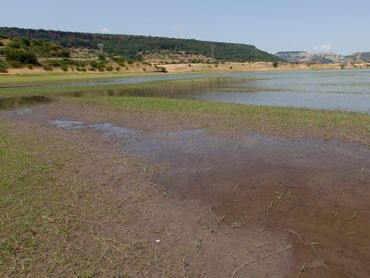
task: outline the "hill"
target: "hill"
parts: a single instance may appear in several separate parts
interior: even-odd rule
[[[191,39],[183,39],[159,37],[128,35],[96,34],[92,33],[67,32],[48,30],[41,30],[6,27],[0,27],[0,35],[11,37],[21,37],[54,42],[66,48],[84,48],[96,50],[101,50],[112,55],[119,55],[131,60],[144,60],[146,55],[151,55],[157,53],[161,54],[164,52],[176,53],[206,57],[210,61],[232,61],[236,62],[255,61],[264,61],[272,62],[280,60],[276,56],[258,49],[253,45],[230,43],[203,41]]]
[[[9,37],[4,35],[0,35],[0,73],[7,73],[10,69],[14,70],[27,68],[32,71],[36,70],[51,71],[87,71],[92,72],[97,71],[101,72],[105,71],[124,72],[143,72],[147,71],[154,72],[164,72],[165,68],[145,62],[147,61],[136,62],[130,61],[118,56],[111,56],[104,52],[96,50],[81,48],[70,48],[64,47],[55,42],[34,39],[26,37]]]
[[[370,52],[357,52],[353,54],[345,57],[347,59],[355,63],[370,63]]]
[[[336,63],[340,63],[344,61],[345,57],[341,55],[335,53],[329,52],[323,52],[315,53],[317,52],[312,53],[304,51],[287,51],[283,52],[279,52],[275,55],[289,62],[308,63],[329,64]]]
[[[299,61],[304,58],[307,57],[308,53],[304,51],[280,51],[282,52],[277,52],[275,55],[287,61],[292,62]]]
[[[351,55],[346,56],[334,53],[333,52],[311,53],[303,51],[282,51],[276,53],[276,57],[277,56],[289,62],[306,63],[330,64],[335,63],[354,63],[358,64],[365,63],[370,63],[370,52],[358,52]]]

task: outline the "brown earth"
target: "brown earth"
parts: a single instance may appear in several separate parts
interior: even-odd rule
[[[160,63],[159,65],[165,68],[168,73],[183,73],[216,72],[234,72],[257,71],[285,71],[308,70],[339,70],[343,66],[340,64],[314,64],[310,65],[304,64],[298,64],[280,63],[276,69],[271,62],[247,62],[243,63],[235,62],[216,63],[174,63],[170,64]],[[149,74],[154,72],[158,72],[158,68],[144,64],[134,64],[132,65],[127,65],[124,67],[120,67],[118,73],[138,73],[142,74],[146,72]],[[46,71],[41,67],[33,67],[32,69],[26,68],[11,68],[7,69],[8,73],[6,74],[41,74],[50,73],[50,71]],[[369,64],[360,63],[362,64],[350,64],[344,67],[346,69],[369,69]],[[52,73],[65,73],[61,68],[53,68]],[[119,64],[112,64],[113,68],[119,67]],[[91,71],[87,70],[87,73],[96,73],[96,71]],[[69,72],[79,73],[70,69],[69,69]],[[81,72],[81,74],[86,74],[86,72]],[[107,74],[111,74],[113,72],[107,72]]]
[[[56,197],[70,205],[63,218],[59,219],[70,233],[69,237],[59,234],[40,234],[41,246],[27,274],[33,276],[47,275],[74,276],[88,273],[96,276],[169,277],[364,277],[370,276],[370,238],[369,234],[370,192],[369,188],[370,152],[368,148],[358,145],[313,139],[291,139],[252,134],[238,130],[238,134],[222,134],[222,130],[210,134],[205,128],[207,119],[166,118],[148,112],[141,115],[80,106],[53,103],[13,112],[5,111],[0,112],[1,121],[17,137],[27,136],[52,146],[51,155],[70,157],[57,175],[63,193]],[[83,121],[63,128],[53,120]],[[50,219],[51,225],[57,226],[55,219]],[[10,276],[16,271],[7,270]]]
[[[225,62],[227,63],[215,64],[194,63],[180,64],[165,64],[163,65],[169,73],[196,72],[226,72],[230,71],[234,72],[255,71],[285,71],[308,70],[338,70],[343,66],[339,63],[335,64],[315,64],[309,65],[301,63],[301,64],[280,63],[278,67],[274,67],[272,62],[255,62],[251,63],[247,62],[243,63],[231,62]],[[346,65],[345,69],[364,69],[369,68],[369,64],[365,64],[354,64]]]

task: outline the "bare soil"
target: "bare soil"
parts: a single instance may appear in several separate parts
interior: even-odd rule
[[[194,72],[226,72],[230,71],[233,72],[256,71],[281,71],[314,70],[338,70],[342,68],[342,65],[339,63],[327,64],[317,64],[309,65],[301,63],[301,64],[280,63],[278,67],[274,67],[272,62],[247,62],[243,63],[237,62],[226,62],[221,64],[193,63],[188,63],[166,64],[163,65],[169,73]],[[347,65],[344,69],[364,69],[368,68],[368,64],[355,64],[351,65]]]
[[[158,115],[122,113],[101,109],[51,103],[23,110],[0,112],[0,119],[16,137],[29,136],[38,139],[40,144],[51,144],[54,154],[71,157],[56,176],[64,186],[59,198],[70,205],[64,219],[79,219],[67,223],[69,235],[40,236],[43,243],[38,251],[44,255],[35,260],[27,275],[73,276],[78,275],[146,277],[364,277],[370,276],[370,238],[369,234],[370,192],[370,150],[364,146],[317,139],[295,139],[252,134],[239,130],[236,134],[209,133],[204,120],[169,118]],[[83,124],[65,126],[52,124],[56,120],[79,121]]]

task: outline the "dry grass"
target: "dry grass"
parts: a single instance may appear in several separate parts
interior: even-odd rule
[[[0,246],[0,276],[56,276],[54,275],[88,277],[110,273],[120,276],[127,274],[122,264],[130,266],[130,274],[139,271],[145,265],[151,264],[154,259],[150,252],[145,251],[145,245],[139,240],[124,236],[119,238],[102,227],[108,223],[117,222],[125,223],[129,220],[127,215],[115,211],[115,206],[105,199],[109,196],[99,185],[104,184],[111,176],[106,175],[98,180],[87,181],[84,175],[88,170],[83,168],[71,169],[87,157],[92,161],[100,161],[93,154],[89,155],[84,152],[79,152],[63,144],[56,148],[58,142],[46,140],[40,144],[31,138],[16,139],[2,128],[0,135],[0,150],[1,154],[0,169],[2,178],[0,182],[1,195],[0,210],[0,233],[1,237]],[[70,179],[62,178],[68,171]],[[130,211],[130,217],[135,217],[135,211]]]

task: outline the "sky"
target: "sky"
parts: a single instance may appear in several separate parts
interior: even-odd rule
[[[252,44],[261,49],[269,52],[302,50],[312,52],[332,51],[341,54],[350,54],[354,52],[370,51],[370,0],[234,0],[156,0],[62,0],[0,0],[0,26],[100,33],[148,35],[171,37]]]

